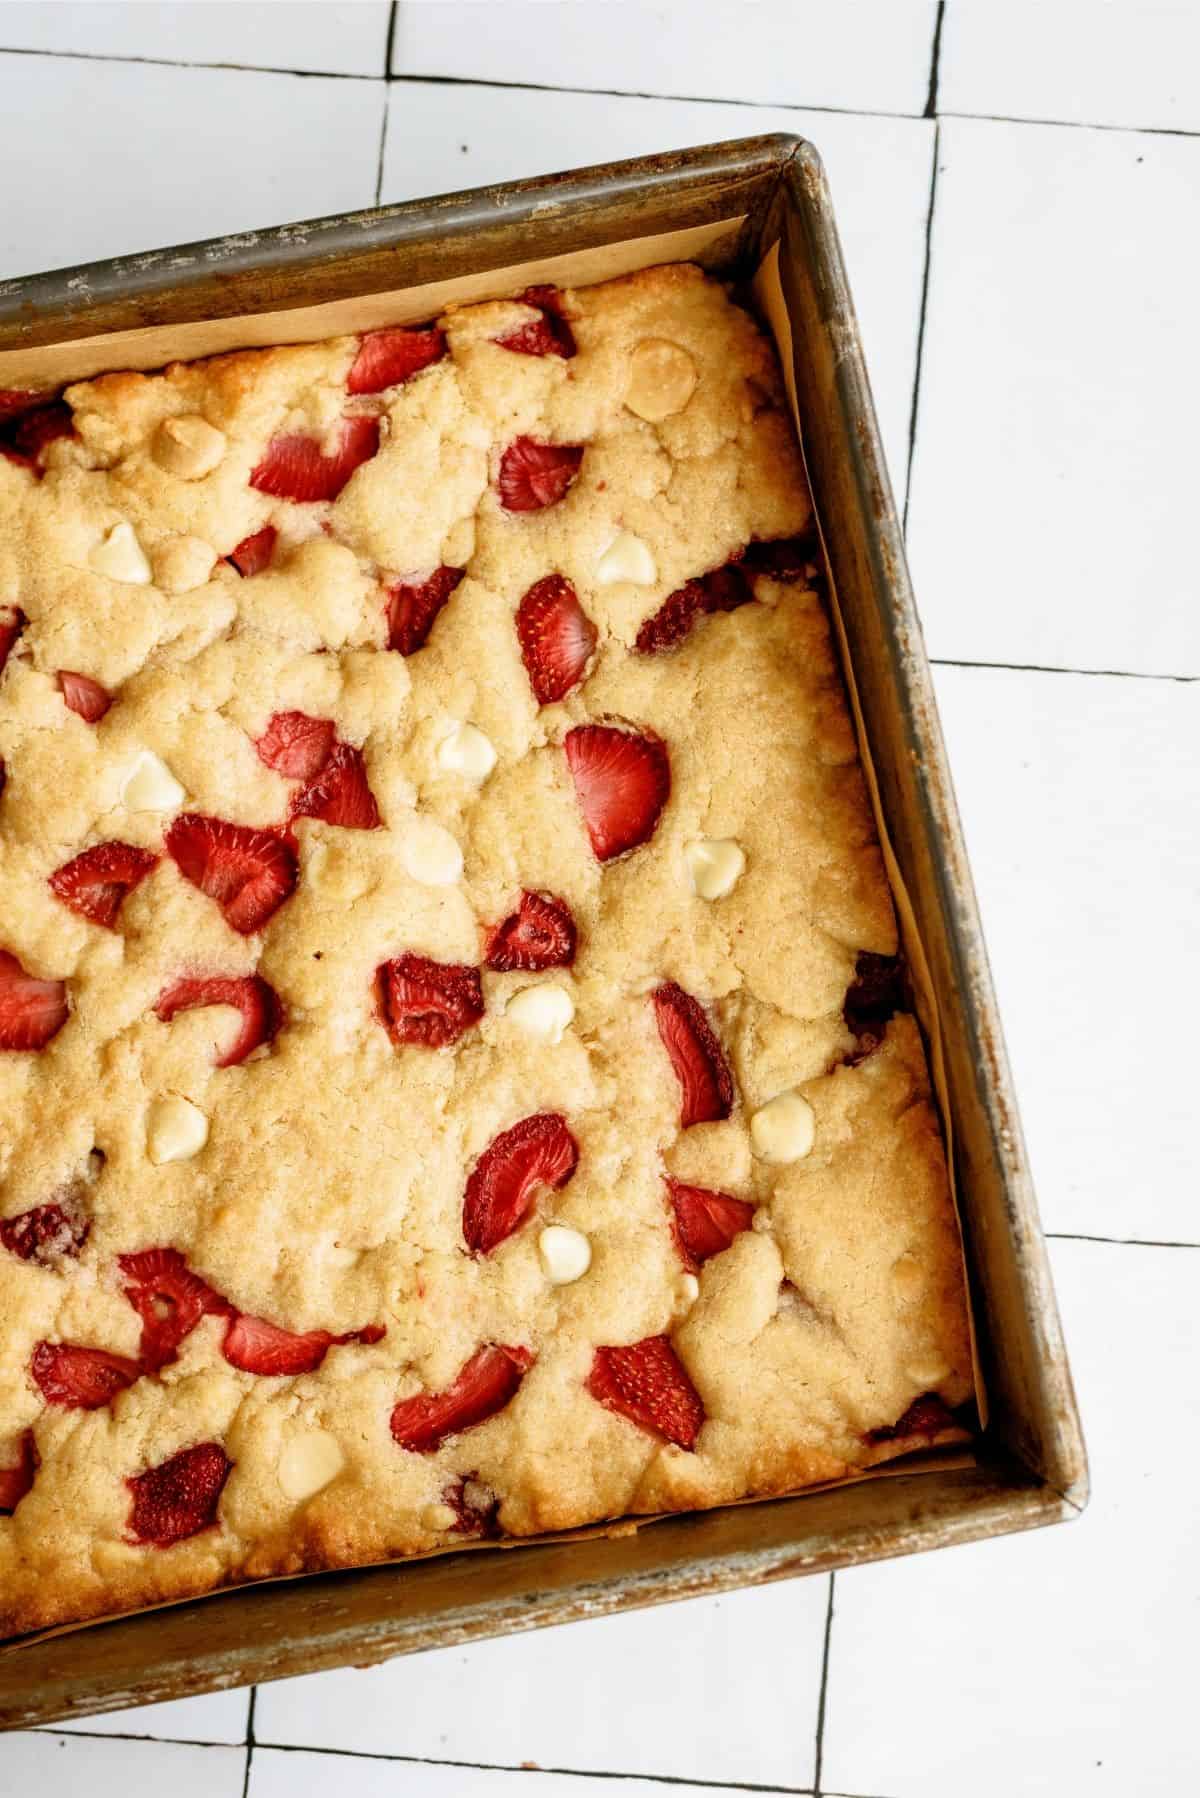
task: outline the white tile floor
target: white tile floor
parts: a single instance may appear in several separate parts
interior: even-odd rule
[[[1079,1526],[836,1576],[827,1679],[821,1678],[830,1582],[799,1583],[351,1672],[121,1714],[0,1742],[0,1790],[96,1798],[166,1785],[181,1798],[592,1798],[623,1774],[629,1798],[737,1787],[889,1798],[1192,1793],[1200,1782],[1200,1740],[1190,1721],[1200,1560],[1195,1504],[1200,1233],[1193,1139],[1200,795],[1200,616],[1193,544],[1200,186],[1200,26],[1195,5],[1084,0],[670,0],[430,0],[413,4],[7,4],[0,0],[0,274],[758,129],[801,129],[823,150],[831,172],[896,486],[905,493],[916,390],[910,529],[915,574],[988,931],[1092,1452],[1096,1498]]]

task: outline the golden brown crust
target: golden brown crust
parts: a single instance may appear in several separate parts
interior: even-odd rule
[[[576,357],[517,355],[494,341],[538,316],[517,300],[451,312],[446,359],[379,397],[345,395],[357,340],[237,354],[152,375],[112,374],[68,390],[79,439],[50,445],[43,480],[0,457],[0,598],[28,619],[0,685],[0,942],[34,975],[67,980],[72,1017],[41,1053],[0,1052],[0,1219],[47,1202],[103,1152],[83,1254],[43,1267],[0,1249],[0,1466],[31,1428],[41,1463],[32,1488],[0,1526],[0,1634],[177,1598],[243,1579],[419,1554],[452,1545],[444,1494],[464,1477],[495,1498],[509,1537],[789,1490],[869,1465],[897,1447],[873,1439],[927,1389],[958,1405],[971,1389],[960,1258],[923,1050],[911,1018],[895,1017],[880,1048],[854,1065],[841,1007],[860,951],[894,954],[897,934],[824,612],[804,581],[756,580],[756,603],[703,619],[672,653],[635,654],[637,631],[673,592],[758,539],[792,538],[811,527],[811,507],[770,348],[717,284],[681,265],[566,294]],[[300,820],[298,890],[259,935],[241,936],[165,856],[105,931],[53,900],[46,878],[89,844],[116,838],[160,855],[167,814],[125,804],[125,780],[143,751],[165,763],[193,810],[264,828],[281,822],[294,788],[253,750],[273,712],[294,709],[327,719],[361,752],[384,826],[371,832]],[[298,1332],[387,1325],[382,1341],[332,1346],[316,1371],[277,1379],[237,1370],[221,1354],[225,1317],[205,1316],[169,1363],[94,1411],[46,1405],[28,1373],[35,1343],[62,1340],[138,1355],[139,1321],[120,1288],[118,1255],[172,1245],[236,1308]],[[547,974],[482,972],[486,1017],[452,1049],[395,1048],[375,1016],[374,969],[402,951],[478,965],[482,930],[511,912],[523,888],[560,895],[580,930],[576,965]],[[648,845],[602,867],[590,852],[561,747],[569,728],[610,719],[654,731],[669,746],[672,794]],[[541,1111],[565,1115],[579,1148],[578,1171],[486,1259],[465,1254],[460,1217],[466,1175],[498,1131]],[[706,1412],[694,1451],[664,1443],[586,1391],[595,1348],[668,1333]],[[399,1448],[388,1422],[398,1400],[446,1386],[483,1342],[523,1344],[537,1357],[508,1407],[427,1455]],[[221,1443],[233,1464],[214,1527],[166,1549],[130,1543],[128,1478],[206,1440]],[[568,576],[600,637],[585,679],[563,701],[537,706],[513,620],[523,593],[551,569]],[[331,504],[276,500],[247,484],[270,439],[293,432],[329,439],[343,413],[383,413],[384,443]],[[726,1050],[737,1092],[731,1117],[687,1129],[648,994],[666,979],[701,999]],[[287,1022],[269,1051],[231,1068],[213,1066],[213,1036],[230,1041],[229,1014],[195,1009],[164,1025],[152,1009],[164,986],[193,970],[262,974],[280,995]],[[753,1202],[754,1225],[702,1266],[693,1296],[669,1220],[664,1174]],[[514,515],[495,496],[501,451],[518,436],[587,445],[579,478],[558,505]],[[388,651],[382,583],[445,565],[467,569],[422,651]],[[783,1089],[800,1093],[816,1122],[812,1152],[784,1167],[753,1153],[749,1118]],[[184,1096],[209,1122],[201,1152],[161,1166],[147,1158],[147,1115],[163,1094]],[[520,988],[553,982],[570,993],[575,1019],[556,1044],[529,1038],[504,1013]],[[692,891],[686,849],[699,838],[737,841],[746,870],[729,895],[710,903]],[[406,859],[424,817],[448,829],[464,853],[461,881],[416,882]],[[548,1284],[537,1238],[550,1219],[589,1237],[592,1267],[574,1284]],[[463,721],[485,733],[499,760],[482,785],[444,767],[438,746]],[[97,567],[94,553],[116,525],[129,525],[154,578],[121,580]],[[619,528],[649,551],[654,580],[601,583],[596,568]],[[86,672],[117,698],[97,725],[65,710],[58,670]],[[267,523],[279,532],[271,568],[245,579],[220,558]],[[656,349],[642,398],[630,386],[634,352],[649,339],[684,350],[696,372]],[[291,1497],[320,1454],[341,1467],[308,1497]]]

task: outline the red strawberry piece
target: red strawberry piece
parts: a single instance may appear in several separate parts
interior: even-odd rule
[[[287,711],[273,714],[263,735],[254,741],[257,753],[264,764],[287,778],[310,780],[324,768],[333,750],[336,738],[336,728],[332,720],[314,718],[300,711]]]
[[[468,1247],[477,1254],[489,1254],[517,1228],[528,1211],[540,1186],[559,1190],[572,1177],[578,1162],[578,1147],[562,1116],[545,1112],[527,1117],[496,1136],[480,1157],[466,1184],[463,1211],[463,1234]]]
[[[299,502],[330,501],[336,499],[357,469],[376,454],[379,447],[380,427],[378,418],[360,415],[342,418],[337,446],[332,454],[326,454],[317,439],[297,433],[272,439],[262,459],[250,474],[250,486],[273,496]]]
[[[219,1444],[208,1441],[177,1453],[159,1465],[125,1481],[132,1495],[128,1541],[165,1548],[215,1525],[219,1498],[233,1465]]]
[[[505,510],[524,513],[539,510],[560,501],[578,474],[584,451],[583,445],[558,445],[522,436],[514,440],[504,451],[500,462],[497,485],[501,505]]]
[[[109,929],[115,928],[117,916],[125,899],[157,865],[158,855],[118,840],[95,845],[55,871],[47,882],[60,901],[85,919]]]
[[[65,983],[61,980],[36,978],[26,971],[16,956],[6,950],[0,950],[0,1050],[42,1050],[65,1022],[69,1012]]]
[[[15,605],[0,605],[0,673],[2,673],[13,646],[23,630],[26,620],[24,613]]]
[[[734,1083],[722,1048],[700,1003],[674,982],[666,982],[652,994],[658,1030],[681,1087],[680,1127],[727,1118],[733,1106]]]
[[[597,629],[584,612],[572,585],[560,574],[551,574],[536,582],[523,597],[515,617],[523,661],[536,699],[541,706],[561,700],[580,680],[597,641]]]
[[[586,1386],[589,1393],[607,1408],[627,1418],[642,1429],[658,1435],[684,1449],[693,1450],[705,1419],[703,1403],[666,1335],[658,1335],[627,1346],[597,1347]]]
[[[215,1060],[216,1067],[227,1067],[239,1064],[256,1048],[273,1040],[282,1024],[282,1008],[275,990],[260,975],[182,977],[162,992],[154,1005],[155,1014],[163,1022],[169,1022],[181,1011],[215,1005],[232,1006],[240,1012],[242,1021],[238,1036],[225,1055]]]
[[[894,1425],[872,1430],[868,1435],[868,1441],[880,1443],[917,1437],[932,1439],[944,1431],[958,1428],[955,1416],[936,1393],[929,1393],[915,1399]]]
[[[372,1343],[381,1339],[385,1333],[383,1326],[371,1326],[337,1335],[321,1329],[300,1333],[290,1332],[259,1317],[238,1313],[227,1327],[222,1346],[223,1357],[237,1369],[258,1375],[297,1375],[313,1371],[321,1365],[330,1346],[355,1342]]]
[[[483,1016],[485,1010],[479,970],[466,964],[444,964],[410,952],[379,966],[376,977],[376,993],[379,1017],[395,1045],[414,1044],[439,1049],[455,1042]]]
[[[820,550],[817,535],[813,533],[785,539],[751,541],[743,553],[741,563],[747,572],[754,575],[764,575],[780,581],[798,579],[818,571],[820,566]]]
[[[15,1461],[10,1459],[0,1465],[0,1515],[11,1514],[32,1486],[39,1462],[33,1431],[27,1428],[17,1440]]]
[[[554,286],[535,286],[527,289],[520,297],[522,303],[537,310],[541,316],[494,340],[498,346],[517,353],[534,356],[557,355],[567,360],[577,354],[573,333],[564,313],[561,295]]]
[[[294,841],[286,833],[253,828],[198,814],[180,814],[166,832],[165,846],[184,878],[218,903],[229,926],[245,936],[262,929],[295,888],[299,866]]]
[[[42,452],[52,441],[75,436],[73,417],[70,409],[65,403],[57,402],[24,413],[6,434],[19,454],[30,458],[40,465]]]
[[[58,674],[58,683],[65,705],[87,723],[93,724],[103,717],[112,703],[112,697],[100,684],[90,677],[74,671],[61,670]]]
[[[438,327],[385,329],[364,334],[347,380],[347,392],[355,395],[376,393],[402,384],[427,367],[441,360],[446,354],[445,334]]]
[[[666,747],[658,737],[591,723],[570,730],[563,745],[595,859],[604,862],[646,842],[653,833],[670,792],[670,765]]]
[[[733,610],[754,599],[753,585],[739,563],[735,561],[688,582],[667,598],[657,612],[644,622],[635,640],[635,649],[642,654],[659,653],[675,647],[688,634],[698,615]]]
[[[863,951],[857,956],[855,977],[847,991],[843,1007],[843,1019],[848,1029],[857,1039],[857,1049],[849,1059],[853,1062],[860,1061],[877,1048],[885,1033],[887,1023],[896,1012],[904,1007],[904,993],[899,958]]]
[[[6,1250],[23,1260],[51,1266],[60,1258],[78,1256],[90,1231],[91,1223],[78,1202],[68,1197],[64,1202],[52,1201],[0,1221],[0,1242]]]
[[[457,1520],[451,1527],[453,1533],[471,1537],[493,1538],[501,1534],[498,1522],[499,1497],[481,1485],[475,1474],[470,1473],[451,1482],[442,1490],[442,1501],[454,1511]]]
[[[673,1209],[676,1240],[687,1269],[694,1274],[703,1263],[729,1246],[737,1234],[750,1228],[754,1217],[754,1206],[724,1193],[684,1184],[668,1177],[667,1184]]]
[[[35,1347],[30,1364],[30,1374],[48,1403],[76,1409],[94,1410],[107,1405],[116,1394],[130,1386],[143,1371],[137,1361],[97,1348],[41,1341]]]
[[[399,581],[386,588],[387,599],[388,647],[408,657],[424,646],[438,615],[463,578],[465,570],[442,565],[424,582]]]
[[[268,524],[241,540],[225,559],[242,577],[250,577],[266,569],[271,562],[278,534],[275,526]]]
[[[293,818],[306,816],[329,824],[347,828],[374,829],[381,825],[379,810],[369,787],[365,763],[361,749],[339,741],[320,771],[292,799],[289,816]]]
[[[527,890],[522,893],[518,909],[487,933],[485,944],[485,964],[494,971],[539,971],[553,967],[568,966],[574,962],[576,946],[576,926],[566,902],[551,895],[535,893]]]
[[[158,1248],[119,1256],[124,1295],[143,1321],[139,1360],[146,1372],[153,1372],[173,1361],[183,1340],[206,1315],[233,1316],[231,1305],[199,1276],[192,1272],[180,1252],[171,1248]]]
[[[534,1358],[527,1348],[488,1344],[480,1348],[462,1368],[452,1385],[441,1393],[423,1393],[398,1403],[393,1409],[390,1420],[393,1437],[402,1448],[419,1453],[433,1453],[448,1438],[482,1423],[510,1404]]]
[[[20,390],[0,389],[0,422],[19,416],[36,406],[43,396],[32,390]]]

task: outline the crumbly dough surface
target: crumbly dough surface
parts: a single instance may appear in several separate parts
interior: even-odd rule
[[[80,1255],[43,1264],[0,1249],[0,1468],[33,1430],[37,1476],[0,1528],[0,1634],[116,1611],[248,1578],[429,1552],[458,1542],[444,1494],[464,1476],[513,1536],[793,1489],[879,1460],[878,1440],[923,1392],[960,1405],[971,1391],[960,1256],[920,1033],[904,1014],[862,1060],[841,1014],[859,952],[896,953],[894,917],[821,598],[801,580],[755,579],[755,602],[702,618],[670,653],[635,654],[638,629],[685,581],[811,525],[811,506],[772,350],[750,318],[697,269],[678,265],[562,295],[578,354],[519,355],[495,341],[532,318],[518,300],[469,307],[442,318],[449,354],[398,387],[347,401],[355,338],[95,379],[67,390],[76,436],[48,445],[43,476],[0,457],[0,599],[26,618],[0,681],[0,943],[35,977],[65,979],[71,1015],[43,1050],[0,1052],[0,1219],[43,1205],[104,1159],[85,1191],[90,1230]],[[261,932],[243,937],[161,849],[176,811],[278,827],[296,787],[255,753],[271,714],[292,708],[326,720],[363,753],[381,829],[296,820],[299,884]],[[171,1246],[237,1309],[295,1332],[386,1326],[381,1340],[333,1345],[315,1372],[271,1377],[237,1370],[220,1353],[226,1318],[204,1316],[170,1361],[92,1411],[46,1403],[28,1370],[39,1341],[84,1343],[136,1358],[141,1324],[122,1291],[117,1256]],[[524,889],[565,900],[579,929],[575,965],[542,973],[481,971],[485,1016],[448,1049],[394,1044],[376,1016],[375,969],[405,952],[480,967],[484,930],[512,913]],[[604,865],[592,854],[562,747],[566,731],[591,719],[655,733],[670,751],[671,795],[648,842]],[[567,1119],[579,1165],[495,1251],[472,1256],[461,1233],[464,1184],[486,1145],[520,1118],[549,1111]],[[586,1387],[596,1348],[667,1335],[705,1409],[694,1449],[678,1447],[597,1401]],[[428,1454],[401,1448],[388,1425],[398,1400],[447,1389],[481,1344],[522,1344],[534,1359],[509,1404]],[[199,1442],[219,1442],[232,1463],[213,1525],[166,1548],[129,1540],[130,1478]],[[538,706],[514,627],[521,596],[550,571],[566,575],[599,636],[584,679],[559,702]],[[331,503],[278,500],[248,484],[271,439],[295,432],[326,439],[346,411],[382,417],[382,444]],[[698,998],[723,1046],[736,1086],[731,1116],[687,1127],[650,994],[666,980]],[[285,1011],[275,1042],[239,1065],[214,1066],[237,1021],[227,1008],[156,1018],[157,995],[193,971],[263,975]],[[162,855],[107,930],[57,902],[47,877],[87,847],[113,838]],[[753,1203],[753,1225],[686,1278],[666,1196],[665,1175]],[[585,447],[578,475],[563,499],[536,512],[505,511],[496,494],[501,452],[519,436]],[[388,650],[383,585],[446,565],[467,570],[419,651]],[[625,405],[633,353],[648,338],[686,348],[699,378],[681,410],[651,421]],[[753,1112],[790,1088],[812,1105],[812,1151],[786,1166],[753,1153]],[[168,473],[153,451],[162,421],[199,415],[224,435],[219,461],[198,479]],[[153,1164],[147,1117],[163,1095],[182,1095],[208,1119],[208,1141],[189,1159]],[[504,1015],[515,992],[541,982],[568,989],[575,1015],[557,1043],[533,1038]],[[740,844],[746,870],[726,897],[697,896],[684,851],[705,837]],[[461,845],[462,879],[438,886],[412,879],[407,851],[431,819]],[[126,808],[125,779],[147,749],[168,768],[186,797],[167,813]],[[588,1237],[589,1271],[561,1286],[547,1280],[537,1240],[550,1221]],[[442,765],[438,745],[462,721],[487,735],[498,761],[482,784]],[[130,583],[96,571],[92,553],[122,523],[130,525],[154,578]],[[654,580],[599,583],[596,566],[619,529],[649,549]],[[84,671],[115,697],[98,724],[67,710],[55,676]],[[279,532],[271,566],[244,579],[223,558],[266,523]]]

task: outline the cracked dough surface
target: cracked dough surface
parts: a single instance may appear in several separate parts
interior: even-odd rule
[[[959,1251],[919,1031],[903,1014],[856,1066],[841,1007],[860,951],[895,954],[896,928],[821,598],[802,583],[757,579],[755,603],[705,618],[667,655],[632,654],[638,626],[689,578],[729,562],[749,541],[802,534],[812,511],[771,348],[718,284],[682,265],[563,295],[578,355],[521,356],[493,341],[531,317],[519,301],[472,306],[443,318],[449,354],[402,386],[349,405],[386,418],[382,446],[329,504],[277,500],[247,484],[272,436],[327,433],[344,411],[355,338],[96,379],[67,389],[78,439],[49,446],[44,479],[0,458],[0,595],[28,621],[0,682],[0,942],[33,974],[67,981],[69,1021],[40,1053],[0,1052],[0,1218],[46,1203],[102,1150],[83,1253],[44,1267],[0,1250],[0,1465],[32,1428],[40,1464],[31,1489],[0,1523],[0,1629],[15,1631],[183,1595],[241,1578],[395,1557],[454,1544],[431,1507],[464,1474],[499,1499],[499,1526],[512,1536],[792,1489],[879,1458],[868,1438],[931,1388],[954,1406],[971,1390]],[[362,752],[384,827],[369,831],[298,820],[298,889],[256,936],[240,936],[165,855],[104,930],[57,903],[46,878],[91,843],[115,837],[159,853],[167,817],[123,808],[123,781],[141,750],[153,750],[185,790],[184,809],[265,827],[284,819],[294,785],[260,762],[252,741],[287,708],[329,719]],[[296,1331],[386,1325],[382,1341],[332,1347],[315,1373],[277,1379],[238,1371],[221,1357],[222,1317],[204,1317],[170,1364],[92,1412],[47,1405],[27,1372],[35,1343],[62,1339],[136,1356],[140,1326],[116,1275],[117,1255],[169,1244],[238,1308]],[[580,931],[575,966],[548,974],[482,972],[486,1016],[451,1049],[395,1048],[373,1012],[374,969],[404,951],[478,965],[482,929],[511,913],[523,888],[561,895]],[[649,842],[607,866],[592,857],[560,745],[568,728],[591,719],[651,729],[669,745],[671,797]],[[564,1115],[580,1149],[576,1174],[486,1259],[467,1254],[460,1229],[464,1181],[488,1141],[519,1118],[547,1110]],[[694,1452],[669,1444],[595,1402],[584,1386],[595,1348],[668,1333],[707,1414]],[[397,1400],[447,1386],[482,1343],[523,1343],[536,1358],[510,1405],[426,1456],[401,1449],[388,1428]],[[128,1478],[197,1442],[219,1441],[233,1463],[214,1526],[166,1550],[127,1541]],[[587,676],[560,704],[536,705],[513,623],[522,594],[550,570],[567,575],[600,636]],[[733,1115],[681,1131],[678,1089],[648,994],[671,979],[703,1003],[735,1074]],[[287,1015],[271,1049],[227,1069],[212,1065],[234,1014],[201,1008],[161,1024],[151,1008],[164,986],[194,969],[265,976]],[[267,522],[280,533],[271,567],[244,580],[224,561],[186,593],[110,579],[89,566],[93,547],[126,520],[153,565],[173,537],[196,537],[220,558]],[[664,1173],[754,1201],[755,1224],[704,1265],[692,1301],[665,1202]],[[494,488],[502,448],[521,435],[586,446],[578,479],[559,503],[526,515],[503,511]],[[421,651],[389,652],[381,582],[447,564],[467,570]],[[632,350],[648,337],[686,347],[700,378],[682,411],[652,424],[623,405]],[[754,1107],[798,1086],[816,1115],[813,1151],[788,1167],[755,1158],[747,1124]],[[165,1092],[185,1096],[209,1119],[208,1141],[193,1158],[155,1167],[147,1157],[146,1109]],[[162,420],[197,413],[225,434],[224,456],[202,479],[176,478],[152,454]],[[575,1017],[556,1046],[532,1040],[503,1015],[513,992],[550,979],[570,990]],[[462,845],[463,879],[427,887],[408,876],[402,848],[423,817],[439,821]],[[735,839],[747,862],[733,893],[710,904],[693,893],[683,852],[698,837]],[[547,1283],[536,1240],[549,1220],[589,1237],[591,1269],[572,1285]],[[436,746],[462,720],[486,733],[499,759],[482,786],[440,766]],[[650,549],[655,582],[598,584],[595,565],[619,527]],[[116,696],[98,725],[66,710],[54,676],[85,671]],[[319,1457],[339,1470],[314,1495],[291,1496]]]

